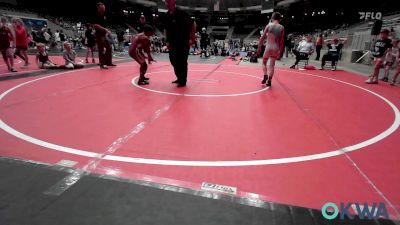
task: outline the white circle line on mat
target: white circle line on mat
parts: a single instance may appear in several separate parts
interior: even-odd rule
[[[179,96],[192,97],[232,97],[241,96],[260,93],[269,89],[269,87],[265,87],[259,90],[248,92],[233,94],[185,94],[163,91],[156,90],[144,87],[145,86],[138,85],[136,81],[139,77],[140,76],[137,76],[133,78],[131,82],[135,87],[148,91],[161,94],[166,94]],[[233,74],[238,75],[252,77],[257,79],[262,80],[260,77],[248,74],[239,73],[224,71],[216,71],[219,73]],[[146,73],[149,74],[159,74],[163,73],[172,72],[173,71],[156,71],[158,72]],[[190,72],[210,72],[207,70],[190,70]]]
[[[400,114],[399,110],[392,102],[380,95],[368,89],[343,81],[335,79],[307,73],[294,71],[291,73],[296,73],[334,81],[357,88],[373,95],[381,99],[391,107],[395,116],[393,124],[386,130],[376,136],[362,142],[339,149],[323,153],[308,155],[293,157],[257,160],[231,161],[194,161],[168,160],[141,158],[111,155],[107,155],[102,159],[123,162],[143,164],[179,166],[214,167],[253,166],[282,164],[309,161],[312,160],[328,158],[344,154],[353,151],[358,150],[378,142],[387,137],[397,130],[400,125]],[[99,158],[103,156],[98,153],[66,147],[44,141],[30,136],[16,130],[8,125],[0,119],[0,128],[10,134],[27,142],[47,148],[62,152],[89,157]],[[74,71],[69,71],[29,81],[18,85],[4,92],[0,96],[0,101],[8,94],[17,89],[31,83],[60,75],[73,72]]]

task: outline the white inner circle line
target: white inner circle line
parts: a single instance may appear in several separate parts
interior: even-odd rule
[[[367,92],[379,98],[388,104],[392,109],[395,115],[394,123],[385,131],[372,138],[357,144],[345,147],[340,149],[322,153],[302,156],[282,158],[259,160],[233,161],[191,161],[169,160],[151,159],[109,155],[103,157],[103,160],[108,160],[132,163],[160,165],[181,166],[205,166],[209,167],[216,166],[247,166],[268,165],[290,163],[314,160],[332,157],[336,156],[360,149],[378,142],[390,135],[398,129],[400,125],[400,113],[397,107],[391,102],[382,96],[370,90],[350,83],[330,78],[312,74],[301,72],[292,71],[292,73],[296,73],[304,75],[311,76],[334,81],[354,87]],[[9,126],[0,119],[0,128],[12,135],[28,142],[47,148],[62,152],[89,157],[100,158],[102,155],[98,153],[66,147],[47,142],[30,136],[20,132]],[[17,89],[31,83],[41,80],[72,72],[74,71],[69,71],[29,81],[18,85],[4,92],[0,96],[0,101],[8,94]]]
[[[234,94],[185,94],[170,92],[156,90],[144,87],[145,86],[138,85],[136,81],[139,77],[140,76],[137,76],[132,79],[132,84],[136,87],[144,90],[162,94],[166,94],[173,95],[189,97],[233,97],[246,95],[255,94],[265,91],[269,89],[269,87],[265,87],[259,90],[255,91],[242,93]],[[239,73],[223,71],[215,71],[219,73],[232,74],[251,77],[261,80],[263,79],[259,77],[254,75]],[[169,72],[174,72],[172,71],[158,71],[156,72],[146,73],[149,74],[157,74]],[[207,70],[190,70],[190,72],[210,72]]]

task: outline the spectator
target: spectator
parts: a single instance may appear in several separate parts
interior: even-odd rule
[[[295,53],[296,59],[296,60],[294,64],[289,68],[293,69],[297,66],[300,60],[308,60],[309,56],[314,52],[314,44],[312,41],[312,37],[311,35],[307,35],[306,38],[306,40],[301,41],[298,46],[296,50],[293,50],[294,55]]]
[[[89,24],[86,24],[87,29],[85,32],[85,44],[87,48],[86,53],[86,63],[89,63],[88,59],[89,55],[90,53],[92,57],[92,63],[95,63],[94,54],[94,47],[96,42],[95,37],[93,33],[94,33],[93,27]]]
[[[38,38],[37,33],[36,31],[32,30],[31,34],[33,42],[35,43],[39,42]]]
[[[119,29],[117,32],[118,50],[117,48],[117,50],[121,52],[123,52],[124,48],[124,37],[125,31],[123,29]]]
[[[380,69],[384,61],[384,57],[385,57],[388,51],[392,46],[391,42],[393,42],[388,38],[389,32],[389,30],[385,29],[381,31],[380,35],[380,39],[375,42],[373,52],[372,50],[372,54],[374,57],[374,69],[373,73],[369,78],[369,79],[365,81],[368,84],[377,84],[378,82],[378,78]]]
[[[392,52],[392,54],[396,54],[396,60],[397,66],[396,73],[393,78],[391,83],[389,84],[394,85],[395,85],[398,75],[399,77],[400,71],[400,51],[398,46],[399,42],[399,40],[397,40],[397,41],[393,47]],[[395,53],[397,50],[397,54]]]
[[[335,38],[332,45],[331,41],[327,41],[328,52],[322,57],[321,69],[323,70],[325,65],[326,61],[331,61],[332,63],[332,70],[334,70],[338,60],[339,60],[339,56],[344,44],[347,40],[345,39],[341,40],[337,38]]]
[[[319,61],[320,57],[320,53],[322,48],[323,48],[323,44],[324,42],[322,34],[319,34],[317,39],[316,42],[316,51],[317,55],[315,60],[318,61]]]
[[[388,49],[388,51],[385,57],[384,68],[384,76],[381,80],[385,82],[388,82],[389,74],[390,70],[396,61],[396,57],[397,57],[399,53],[398,42],[400,41],[396,40],[393,40],[392,43],[392,48]]]
[[[46,31],[44,27],[43,30],[43,35],[45,42],[44,43],[48,46],[50,42],[51,36],[48,32],[47,29]]]
[[[37,64],[40,69],[49,69],[60,68],[50,60],[46,51],[45,45],[43,43],[39,43],[36,45],[38,52],[36,56],[36,60],[35,60]]]
[[[50,27],[49,29],[48,27],[47,32],[50,36],[49,42],[49,46],[54,47],[54,34],[52,33]]]
[[[21,57],[25,62],[24,66],[20,67],[23,69],[25,69],[28,67],[29,63],[29,59],[27,54],[28,46],[28,38],[26,29],[24,24],[21,19],[14,19],[13,22],[15,32],[16,48],[16,52],[15,54]]]
[[[97,13],[94,19],[93,20],[92,25],[96,31],[95,34],[98,50],[99,54],[100,68],[103,69],[108,69],[108,66],[117,66],[112,63],[112,51],[111,47],[110,38],[106,38],[111,36],[110,31],[105,28],[106,26],[106,19],[105,15],[106,9],[104,4],[100,2],[98,3],[97,4]]]
[[[9,71],[12,72],[17,72],[14,68],[14,60],[11,45],[11,41],[15,40],[14,39],[12,32],[7,26],[7,19],[3,16],[0,20],[0,51],[7,66]]]
[[[207,50],[209,43],[209,37],[207,33],[206,32],[206,28],[203,27],[202,29],[202,33],[200,35],[200,44],[201,54],[200,56],[202,57],[204,53],[205,58],[209,56],[207,52]]]
[[[56,46],[56,47],[60,46],[61,43],[60,34],[59,30],[55,30],[57,31],[54,33],[54,39]]]
[[[59,36],[60,36],[60,40],[62,43],[66,41],[66,35],[65,35],[63,30],[61,30]]]
[[[285,54],[286,58],[288,58],[288,54],[292,52],[292,41],[293,37],[292,34],[291,34],[287,35],[287,36],[285,40]]]
[[[71,43],[66,42],[63,44],[64,48],[63,57],[65,61],[65,68],[70,69],[77,69],[85,67],[83,65],[83,64],[75,62],[76,54],[76,53],[72,48]]]

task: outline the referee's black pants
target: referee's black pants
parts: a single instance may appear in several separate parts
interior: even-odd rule
[[[102,65],[111,65],[112,63],[112,49],[110,44],[106,38],[105,36],[97,36],[96,39],[98,50],[99,60],[99,64]]]
[[[170,61],[172,65],[179,84],[185,85],[187,81],[188,67],[188,61],[187,63],[189,52],[189,48],[174,48],[170,50],[169,51],[169,55]]]

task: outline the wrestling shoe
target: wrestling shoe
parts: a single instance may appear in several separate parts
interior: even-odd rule
[[[149,83],[149,82],[143,79],[139,79],[137,84],[140,85],[148,85]]]
[[[268,75],[264,75],[264,79],[262,80],[261,84],[266,84],[266,83],[268,79]]]

